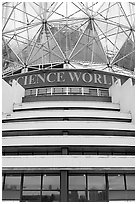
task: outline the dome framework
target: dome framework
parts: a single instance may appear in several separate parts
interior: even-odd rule
[[[31,70],[56,67],[57,65],[64,64],[69,64],[71,68],[76,68],[76,64],[88,65],[93,68],[95,67],[103,69],[111,68],[111,70],[116,71],[127,70],[134,71],[135,63],[135,37],[134,33],[135,29],[135,24],[134,3],[130,2],[120,3],[122,2],[104,2],[102,3],[90,1],[86,2],[7,2],[3,3],[2,11],[3,13],[3,27],[2,31],[3,47],[3,73],[8,74],[14,73],[15,71],[25,69],[26,71]]]

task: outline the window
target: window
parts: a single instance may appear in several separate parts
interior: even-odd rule
[[[125,190],[124,180],[124,176],[122,175],[116,175],[112,176],[108,176],[109,184],[109,190]]]
[[[30,95],[30,91],[31,90],[27,89],[25,91],[25,96],[29,96]]]
[[[83,91],[85,95],[89,95],[89,88],[88,87],[84,87],[83,90]]]
[[[88,176],[88,190],[105,190],[106,188],[105,176]]]
[[[97,96],[97,89],[89,88],[89,95],[93,96]]]
[[[109,198],[110,202],[112,199],[112,201],[115,200],[125,200],[126,193],[125,189],[124,176],[125,175],[119,175],[121,174],[117,175],[108,176],[109,186]]]
[[[36,95],[36,89],[30,89],[30,95]]]
[[[51,88],[39,88],[38,91],[38,95],[51,95]]]
[[[93,202],[101,202],[121,200],[135,200],[135,176],[132,174],[108,174],[110,175],[88,173],[84,174],[80,173],[70,173],[68,177],[68,185],[66,191],[68,188],[68,202],[87,202],[85,201]],[[60,174],[58,173],[36,174],[32,174],[24,174],[23,175],[17,174],[4,174],[3,181],[3,187],[2,200],[19,200],[29,202],[29,201],[38,202],[61,202],[61,197]],[[108,189],[107,186],[107,177],[108,179]]]
[[[105,176],[101,175],[103,176],[98,175],[100,176],[93,175],[89,175],[88,178],[88,201],[93,202],[97,202],[106,201],[106,185]]]
[[[91,202],[99,202],[104,201],[105,203],[106,199],[106,191],[98,190],[92,190],[88,191],[88,201]]]
[[[59,202],[60,200],[60,191],[43,191],[42,194],[42,202]]]
[[[66,88],[64,87],[56,87],[54,88],[53,89],[53,94],[58,95],[66,94]]]
[[[41,179],[40,175],[32,175],[34,176],[29,175],[25,175],[24,177],[23,186],[23,190],[40,190],[41,186]]]
[[[86,200],[86,192],[85,191],[81,191],[73,190],[74,191],[69,191],[69,199],[68,197],[69,201],[70,202],[85,202]]]
[[[69,176],[69,190],[85,190],[86,188],[86,176],[84,175],[75,175],[77,176],[73,175],[75,176],[71,175],[73,176]]]
[[[86,201],[86,175],[84,174],[80,175],[70,175],[69,178],[69,191],[68,195],[69,199],[69,202],[79,202],[82,201],[80,202],[84,201],[82,202]]]
[[[135,176],[131,175],[126,175],[126,180],[127,190],[135,190]]]
[[[35,202],[33,201],[38,202],[40,201],[40,191],[23,191],[22,196],[22,201],[26,201],[24,202],[30,201],[32,201]]]
[[[45,95],[47,91],[47,89],[45,88],[39,88],[38,91],[38,93],[36,94],[41,95]]]
[[[54,190],[60,190],[60,176],[48,175],[44,174],[46,175],[43,175],[43,188],[41,189],[46,190],[51,190],[49,191]]]
[[[52,175],[44,174],[43,177],[42,193],[42,202],[59,202],[60,200],[60,176],[58,175]]]
[[[119,190],[115,190],[113,191],[109,191],[109,199],[110,201],[121,200],[135,200],[135,191],[131,191],[121,190],[117,191]]]
[[[16,176],[8,175],[5,178],[5,183],[3,192],[2,197],[3,200],[19,200],[20,198],[20,188],[21,176],[19,175]]]
[[[109,92],[108,89],[100,89],[100,96],[104,96],[108,97],[109,96]]]
[[[73,95],[81,95],[82,93],[82,89],[79,87],[68,87],[68,94]]]
[[[39,175],[31,175],[27,174],[29,175],[24,175],[23,184],[22,200],[23,201],[33,201],[37,202],[40,201],[40,197],[41,181],[41,176]]]

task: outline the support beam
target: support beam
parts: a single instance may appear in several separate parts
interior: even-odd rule
[[[61,170],[61,202],[67,202],[68,201],[68,197],[67,199],[68,195],[67,191],[68,187],[68,184],[67,171],[63,170],[62,172]]]

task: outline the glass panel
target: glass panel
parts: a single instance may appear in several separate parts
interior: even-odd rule
[[[92,190],[90,189],[94,190],[92,189],[97,190],[105,190],[106,188],[105,176],[88,176],[88,190]]]
[[[92,190],[94,191],[88,191],[88,201],[93,202],[99,202],[104,201],[105,203],[106,199],[106,192],[104,191],[96,191]]]
[[[2,193],[2,199],[5,200],[19,200],[20,198],[20,188],[21,176],[6,176],[5,180],[4,191]]]
[[[135,190],[135,176],[129,175],[127,175],[126,178],[127,190]]]
[[[97,89],[94,89],[90,88],[89,90],[89,94],[93,96],[97,96]]]
[[[86,195],[85,191],[81,191],[73,190],[74,191],[69,191],[69,202],[85,202],[86,200]]]
[[[2,193],[2,199],[5,200],[20,200],[20,190],[4,190]]]
[[[83,91],[85,95],[89,95],[89,88],[85,87],[83,87]]]
[[[31,201],[36,202],[40,201],[40,191],[23,191],[22,195],[23,193],[22,197],[22,201],[26,201],[24,202]]]
[[[43,189],[46,190],[59,190],[60,188],[60,176],[56,176],[52,175],[53,176],[44,175],[43,178]]]
[[[116,200],[135,200],[135,191],[109,191],[109,199],[110,201],[113,200],[111,201]]]
[[[108,90],[102,89],[100,89],[100,96],[109,96],[109,94]]]
[[[36,95],[36,89],[30,89],[30,95]]]
[[[10,191],[15,190],[19,190],[20,188],[20,186],[21,176],[6,176],[5,180],[5,184],[4,189],[7,190],[12,190]]]
[[[25,90],[25,96],[29,96],[30,94],[30,90],[28,89],[29,90]]]
[[[45,95],[47,90],[45,89],[47,88],[39,88],[38,91],[38,95]]]
[[[53,88],[53,94],[61,94],[61,95],[66,93],[66,88],[64,87],[65,88],[61,87],[55,87],[57,88]]]
[[[27,190],[26,189],[32,190],[30,189],[40,189],[41,187],[41,176],[26,176],[25,174],[23,184],[23,189]]]
[[[46,95],[51,95],[51,88],[46,88]]]
[[[109,184],[109,190],[124,190],[125,189],[124,182],[124,176],[122,175],[116,175],[114,176],[108,176]]]
[[[68,87],[68,93],[71,94],[75,94],[73,95],[77,94],[81,94],[82,92],[81,88],[79,87],[70,87],[72,88]]]
[[[59,202],[60,200],[60,192],[58,191],[43,191],[42,194],[42,202]]]
[[[85,190],[86,188],[86,176],[84,175],[80,175],[78,176],[69,176],[69,190]]]

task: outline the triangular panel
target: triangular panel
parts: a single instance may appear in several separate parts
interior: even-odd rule
[[[104,51],[97,33],[94,24],[91,22],[90,21],[78,44],[74,51],[72,56],[71,59],[73,61],[83,61],[87,62],[88,61],[95,64],[103,63],[107,63],[107,61],[106,56]]]
[[[132,70],[133,72],[135,65],[135,49],[133,41],[129,38],[128,38],[125,43],[124,43],[122,47],[113,61],[113,65],[114,64],[121,67]]]

